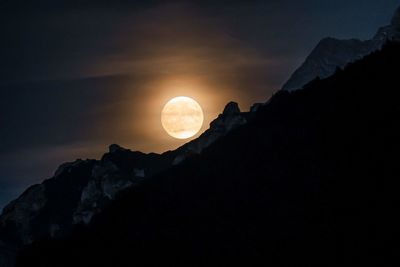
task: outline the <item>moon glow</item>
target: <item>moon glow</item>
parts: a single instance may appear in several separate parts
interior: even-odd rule
[[[172,99],[166,103],[161,113],[161,122],[163,127],[168,134],[173,137],[179,139],[185,139],[195,136],[201,128],[203,123],[204,117],[202,109],[200,105],[196,101],[191,98],[183,96],[179,96]]]

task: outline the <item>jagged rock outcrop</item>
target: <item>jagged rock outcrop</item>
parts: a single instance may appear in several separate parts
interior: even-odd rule
[[[371,41],[361,41],[356,39],[346,40],[340,40],[333,38],[325,38],[319,42],[319,43],[307,58],[301,67],[297,69],[283,87],[283,90],[291,91],[303,88],[303,86],[317,77],[321,78],[325,78],[333,74],[338,67],[342,68],[350,62],[361,58],[370,52]]]
[[[375,36],[371,40],[362,41],[357,39],[343,40],[332,38],[326,38],[321,40],[304,62],[292,75],[282,88],[282,90],[289,91],[300,89],[305,85],[318,77],[322,79],[331,76],[338,68],[342,69],[348,64],[360,59],[369,54],[379,49],[389,40],[400,40],[400,8],[398,8],[394,15],[390,25],[380,28]]]
[[[46,180],[41,184],[34,185],[27,189],[22,195],[5,207],[0,218],[0,236],[3,242],[10,243],[17,246],[23,244],[28,244],[35,240],[42,238],[61,236],[70,231],[72,224],[72,212],[79,202],[81,191],[90,179],[90,171],[94,164],[95,160],[79,160],[73,162],[64,164],[59,167],[52,178]],[[3,238],[6,234],[7,238]]]
[[[146,175],[150,176],[171,166],[171,160],[169,156],[163,157],[157,154],[146,154],[139,152],[133,152],[114,144],[109,147],[109,152],[104,155],[101,160],[83,160],[79,159],[73,162],[62,164],[56,171],[53,177],[40,184],[35,185],[26,190],[22,195],[5,207],[0,218],[0,241],[13,244],[15,246],[50,237],[61,237],[67,235],[76,224],[88,224],[94,215],[98,213],[112,201],[118,193],[129,187],[142,181]]]
[[[237,103],[235,102],[230,102],[225,106],[223,113],[218,116],[215,120],[210,123],[209,129],[204,132],[201,136],[177,149],[175,158],[172,164],[176,165],[180,163],[184,160],[192,155],[196,154],[200,154],[203,150],[214,142],[218,139],[225,135],[232,130],[242,125],[246,124],[248,117],[248,113],[241,112]]]
[[[150,176],[166,168],[170,165],[167,158],[163,159],[161,155],[153,154],[146,155],[140,152],[133,152],[114,144],[109,147],[109,153],[105,154],[100,161],[96,162],[93,167],[91,173],[91,178],[87,185],[82,190],[81,197],[77,207],[73,214],[73,223],[77,224],[81,223],[88,224],[94,215],[102,210],[105,205],[115,198],[118,193],[129,187],[139,183],[146,177],[146,174]]]
[[[13,201],[4,208],[3,214],[0,218],[0,226],[7,226],[10,222],[14,222],[17,230],[16,235],[20,237],[23,243],[30,243],[33,239],[31,232],[32,232],[31,223],[32,219],[36,217],[41,210],[45,205],[46,201],[45,192],[45,186],[42,184],[38,184],[30,187],[17,199]]]

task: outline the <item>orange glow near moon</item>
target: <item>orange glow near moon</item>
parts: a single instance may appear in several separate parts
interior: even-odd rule
[[[179,96],[172,99],[166,103],[161,113],[161,122],[163,127],[168,134],[173,137],[179,139],[186,139],[192,137],[198,133],[201,128],[203,124],[204,117],[202,109],[200,105],[196,101],[191,98],[183,96]]]

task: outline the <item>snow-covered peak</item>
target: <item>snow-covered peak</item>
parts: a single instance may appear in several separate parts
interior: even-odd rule
[[[301,89],[305,85],[318,77],[321,78],[326,78],[333,74],[337,68],[343,68],[348,64],[357,60],[379,49],[389,40],[400,40],[400,6],[396,11],[391,21],[391,24],[380,28],[373,38],[369,40],[363,41],[355,39],[342,40],[328,37],[321,40],[304,62],[292,75],[282,88],[282,90],[291,91]]]
[[[361,58],[370,52],[371,41],[362,41],[357,39],[341,40],[329,37],[321,40],[304,62],[301,67],[297,69],[283,87],[283,90],[290,91],[301,89],[304,85],[318,77],[321,78],[325,78],[333,74],[338,67],[341,68],[345,67],[348,63]]]

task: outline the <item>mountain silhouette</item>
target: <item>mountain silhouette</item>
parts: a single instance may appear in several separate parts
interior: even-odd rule
[[[268,103],[257,108],[247,122],[229,131],[197,154],[193,154],[178,164],[159,172],[121,193],[100,213],[96,214],[90,224],[74,228],[69,236],[33,242],[18,254],[17,266],[231,266],[237,264],[275,266],[352,266],[359,265],[396,266],[399,232],[400,175],[398,165],[400,111],[399,96],[400,43],[389,42],[381,49],[354,63],[349,64],[344,70],[337,69],[334,75],[325,79],[315,79],[300,90],[292,92],[280,91],[273,96]]]
[[[73,162],[62,164],[56,171],[53,177],[47,179],[42,183],[31,186],[20,196],[5,207],[0,217],[0,266],[13,266],[13,260],[15,253],[21,246],[30,244],[35,241],[53,238],[62,238],[68,236],[75,227],[80,224],[89,224],[94,216],[99,213],[113,201],[119,193],[128,188],[139,185],[145,180],[165,170],[178,165],[186,159],[201,153],[205,148],[237,127],[246,123],[253,116],[254,112],[241,112],[236,102],[229,102],[223,112],[210,124],[210,128],[197,138],[173,151],[169,151],[162,154],[152,153],[148,154],[123,148],[116,144],[111,145],[108,152],[99,160],[89,159],[85,160],[79,159]]]

